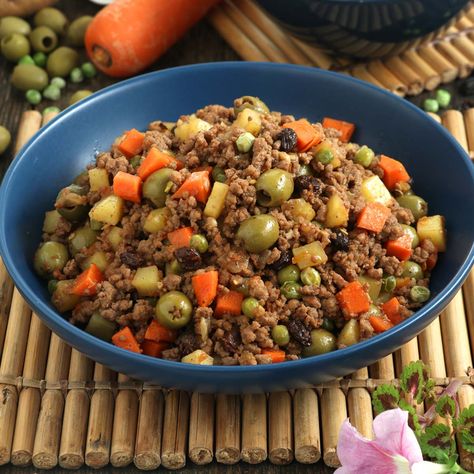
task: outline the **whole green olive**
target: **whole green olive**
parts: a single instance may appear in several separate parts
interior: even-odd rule
[[[58,282],[56,288],[51,298],[53,304],[59,312],[63,313],[72,310],[76,306],[80,299],[80,296],[73,294],[71,290],[74,286],[76,280],[62,280]]]
[[[156,304],[155,313],[157,321],[164,326],[170,329],[178,329],[188,324],[191,318],[193,308],[190,300],[184,293],[177,291],[171,291],[161,296]]]
[[[166,199],[168,194],[166,189],[174,170],[167,168],[162,168],[149,176],[145,181],[143,187],[143,196],[148,199],[152,201],[158,208],[164,207]]]
[[[407,194],[401,196],[396,199],[399,205],[410,210],[416,220],[427,215],[428,209],[428,205],[426,201],[422,198],[418,196],[414,195],[405,195]]]
[[[17,62],[22,57],[29,54],[30,50],[30,45],[28,40],[25,36],[18,33],[12,33],[12,34],[5,36],[1,39],[1,51],[4,57],[8,60],[13,62]]]
[[[62,270],[66,264],[69,258],[68,251],[65,245],[61,243],[52,241],[48,241],[39,247],[34,256],[34,267],[37,273],[42,277],[47,278],[56,270]]]
[[[257,197],[257,201],[261,206],[270,207],[274,207],[279,206],[290,198],[294,190],[294,185],[293,176],[289,173],[280,169],[271,169],[266,171],[258,178],[256,183]]]
[[[411,226],[403,224],[400,224],[406,234],[410,235],[412,239],[412,241],[411,245],[413,249],[417,247],[419,244],[420,240],[417,232],[415,228]]]
[[[336,337],[330,332],[324,329],[320,328],[311,331],[311,345],[303,349],[303,353],[304,357],[318,355],[330,352],[336,349]]]
[[[254,110],[260,113],[268,113],[269,109],[265,103],[257,97],[251,96],[243,96],[234,100],[234,112],[236,116],[242,111],[247,108]]]
[[[55,206],[58,211],[63,217],[71,222],[80,222],[86,217],[90,207],[87,204],[87,197],[86,199],[87,190],[85,187],[74,184],[71,185],[62,189],[57,196]]]
[[[60,35],[65,35],[68,23],[68,19],[66,17],[63,12],[58,9],[50,7],[45,7],[40,10],[35,14],[34,18],[34,22],[35,26],[45,26],[50,28],[56,33]]]
[[[406,261],[402,263],[402,277],[406,277],[413,278],[417,280],[421,280],[424,276],[423,271],[421,267],[418,263],[411,261]]]
[[[57,45],[58,41],[56,33],[50,28],[46,26],[39,26],[34,29],[29,35],[31,44],[34,50],[42,52],[47,53],[55,49]]]
[[[84,46],[84,38],[86,30],[93,18],[92,16],[82,16],[72,21],[67,30],[66,39],[68,43],[74,46],[79,47]]]
[[[269,248],[278,240],[279,234],[279,227],[277,219],[271,215],[261,214],[262,215],[252,216],[241,223],[237,232],[237,238],[242,240],[245,248],[248,252],[255,253],[259,253]]]
[[[359,342],[360,336],[360,328],[358,320],[352,319],[345,324],[340,333],[338,337],[337,342],[339,346],[349,346]]]
[[[0,126],[0,154],[1,154],[7,149],[10,144],[11,140],[11,135],[8,129],[3,126]]]
[[[30,34],[31,28],[28,22],[21,18],[12,16],[6,16],[0,19],[0,40],[5,36],[15,33],[21,34],[26,36]]]
[[[89,90],[79,90],[72,94],[72,95],[69,100],[69,105],[72,105],[77,102],[93,94],[93,92]]]
[[[80,251],[84,248],[87,248],[95,242],[97,238],[97,232],[93,230],[88,226],[84,226],[77,229],[71,234],[69,235],[68,240],[69,249],[70,253],[74,256]]]
[[[68,76],[71,71],[78,65],[79,61],[79,54],[73,49],[65,46],[61,46],[54,51],[50,54],[47,60],[46,68],[48,73],[51,77],[64,77]]]
[[[20,90],[25,91],[32,89],[42,91],[48,84],[48,76],[45,70],[37,66],[29,64],[19,64],[14,69],[10,79],[13,86]]]

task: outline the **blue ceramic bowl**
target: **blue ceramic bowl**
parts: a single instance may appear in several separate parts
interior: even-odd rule
[[[339,74],[299,66],[241,62],[207,64],[183,67],[147,74],[109,87],[69,108],[33,137],[9,168],[0,190],[0,251],[7,267],[21,293],[46,324],[68,343],[98,362],[136,378],[155,382],[170,387],[207,392],[233,392],[272,391],[306,386],[345,375],[390,353],[420,332],[446,305],[460,287],[473,262],[474,219],[468,214],[474,207],[474,171],[467,155],[450,135],[423,112],[406,101],[371,85]],[[321,356],[275,365],[247,367],[211,367],[171,362],[131,353],[104,342],[73,326],[52,308],[45,282],[36,276],[32,264],[34,252],[40,240],[44,212],[51,208],[58,191],[92,161],[99,150],[106,150],[121,132],[132,127],[145,128],[149,122],[158,119],[172,121],[205,105],[215,103],[231,105],[234,98],[243,95],[260,96],[273,109],[319,121],[326,115],[345,119],[357,124],[355,140],[403,161],[414,180],[416,191],[428,200],[431,212],[446,215],[449,239],[447,252],[441,255],[432,278],[432,300],[408,320],[383,334],[351,347]]]
[[[291,0],[257,0],[266,11],[294,34],[306,40],[313,41],[344,54],[357,57],[379,57],[397,53],[412,46],[422,38],[426,40],[443,33],[465,6],[473,3],[468,0]]]

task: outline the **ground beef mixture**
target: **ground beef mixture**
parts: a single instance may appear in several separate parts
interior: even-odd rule
[[[427,301],[430,273],[445,242],[443,217],[427,215],[427,203],[412,192],[408,173],[400,162],[350,142],[352,125],[329,118],[317,124],[269,110],[259,98],[242,96],[231,108],[213,104],[179,119],[177,123],[153,122],[145,132],[127,131],[83,173],[59,193],[54,209],[46,214],[42,242],[35,256],[35,269],[47,281],[54,305],[78,326],[125,349],[171,360],[203,364],[248,365],[273,363],[315,355],[351,345],[402,322]]]

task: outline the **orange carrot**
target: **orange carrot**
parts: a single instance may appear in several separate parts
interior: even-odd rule
[[[389,321],[387,321],[379,317],[375,316],[372,316],[368,319],[373,328],[376,333],[380,333],[385,331],[393,327],[393,324]]]
[[[145,340],[142,344],[142,349],[144,354],[154,357],[158,358],[162,356],[162,351],[168,349],[169,347],[169,343],[161,341],[158,342],[149,340]]]
[[[206,171],[199,171],[191,173],[191,174],[174,194],[172,197],[175,198],[179,198],[184,196],[185,193],[196,198],[196,200],[202,203],[206,203],[211,189],[211,186],[209,176],[209,171],[205,170]]]
[[[116,0],[96,14],[86,31],[85,44],[89,56],[98,69],[113,77],[126,77],[134,75],[143,70],[154,62],[194,24],[203,17],[209,8],[215,4],[218,0]]]
[[[126,326],[112,336],[112,343],[117,346],[123,349],[138,353],[142,352],[138,343],[130,328],[131,327]]]
[[[218,278],[218,272],[214,270],[192,276],[192,284],[195,295],[199,306],[204,307],[210,306],[217,294]]]
[[[141,202],[142,181],[140,177],[135,175],[134,175],[120,171],[115,175],[113,182],[113,191],[115,195],[132,202],[139,203]]]
[[[286,359],[286,355],[284,351],[283,350],[269,349],[262,349],[261,354],[264,355],[270,356],[272,363],[277,363],[284,362]]]
[[[283,125],[283,128],[290,128],[294,130],[297,136],[297,149],[300,153],[308,150],[312,147],[316,145],[321,142],[322,138],[318,133],[314,127],[305,119],[301,119],[296,121],[287,123]]]
[[[165,327],[159,323],[155,320],[154,318],[147,328],[144,338],[145,340],[157,342],[175,342],[177,335],[176,331]]]
[[[214,313],[216,317],[224,314],[228,314],[237,316],[241,314],[241,306],[244,296],[242,293],[235,291],[229,291],[218,296]]]
[[[133,128],[127,132],[126,131],[124,137],[118,146],[118,148],[128,159],[138,154],[142,151],[144,138],[144,134]]]
[[[381,154],[379,165],[384,172],[383,181],[389,190],[393,190],[398,182],[407,182],[411,179],[405,168],[403,164],[399,161],[391,158]]]
[[[167,237],[171,245],[176,249],[183,247],[189,247],[191,238],[193,233],[193,227],[183,227],[168,233]]]
[[[71,292],[76,295],[83,296],[91,296],[95,295],[97,290],[97,286],[103,279],[102,273],[96,264],[92,263],[89,268],[83,271],[76,279],[72,288]]]
[[[340,139],[343,142],[349,142],[355,130],[355,124],[336,119],[325,117],[323,120],[322,124],[324,128],[332,128],[337,130],[341,132]]]
[[[360,314],[369,310],[370,304],[370,298],[359,281],[353,281],[346,286],[335,295],[346,318],[356,317]]]
[[[411,282],[411,278],[409,277],[401,277],[396,279],[396,288],[401,288],[410,284]]]
[[[400,312],[401,307],[399,302],[397,298],[393,297],[382,305],[381,307],[383,311],[390,321],[394,324],[399,324],[402,320]]]
[[[379,233],[382,231],[386,221],[389,216],[390,216],[391,212],[387,207],[380,203],[376,202],[369,202],[362,210],[359,214],[357,221],[357,227],[377,233]]]
[[[402,236],[394,240],[388,240],[386,244],[386,252],[388,256],[393,256],[397,257],[400,261],[405,261],[409,259],[412,253],[411,242],[412,244],[412,238],[409,234],[405,233]]]
[[[145,158],[142,162],[137,170],[137,174],[144,182],[147,177],[156,171],[162,168],[167,167],[171,167],[170,165],[174,164],[177,170],[182,169],[184,165],[181,161],[176,159],[169,155],[160,151],[156,148],[152,147]]]

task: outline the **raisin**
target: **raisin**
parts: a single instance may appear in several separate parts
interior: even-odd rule
[[[177,341],[177,345],[181,353],[182,357],[183,357],[191,353],[199,347],[197,339],[194,333],[187,332],[182,334]]]
[[[335,229],[334,232],[335,236],[332,240],[332,245],[335,251],[348,251],[349,249],[349,238],[348,233],[340,229]]]
[[[319,179],[313,176],[305,175],[297,176],[294,180],[295,191],[300,194],[301,194],[303,190],[308,190],[312,192],[317,195],[321,192],[321,183]]]
[[[143,260],[141,256],[136,253],[127,251],[120,254],[120,259],[123,264],[131,268],[135,269],[139,267],[143,262]]]
[[[232,354],[233,353],[237,352],[238,348],[241,343],[241,338],[239,330],[236,325],[233,325],[231,330],[225,332],[221,340],[221,343],[226,351]]]
[[[188,247],[181,247],[174,252],[175,257],[181,265],[182,269],[186,271],[190,271],[195,270],[199,268],[202,262],[201,257],[198,251],[192,248]]]
[[[292,258],[292,252],[289,250],[282,250],[281,253],[280,258],[275,262],[273,262],[270,266],[273,270],[278,271],[284,267],[290,264],[291,264]]]
[[[289,128],[283,128],[283,130],[278,134],[276,138],[280,141],[280,150],[285,152],[292,151],[295,147],[297,143],[297,137],[296,133],[293,129]]]
[[[300,320],[295,319],[291,319],[287,326],[290,334],[293,338],[303,346],[308,347],[310,346],[312,342],[310,329]]]

